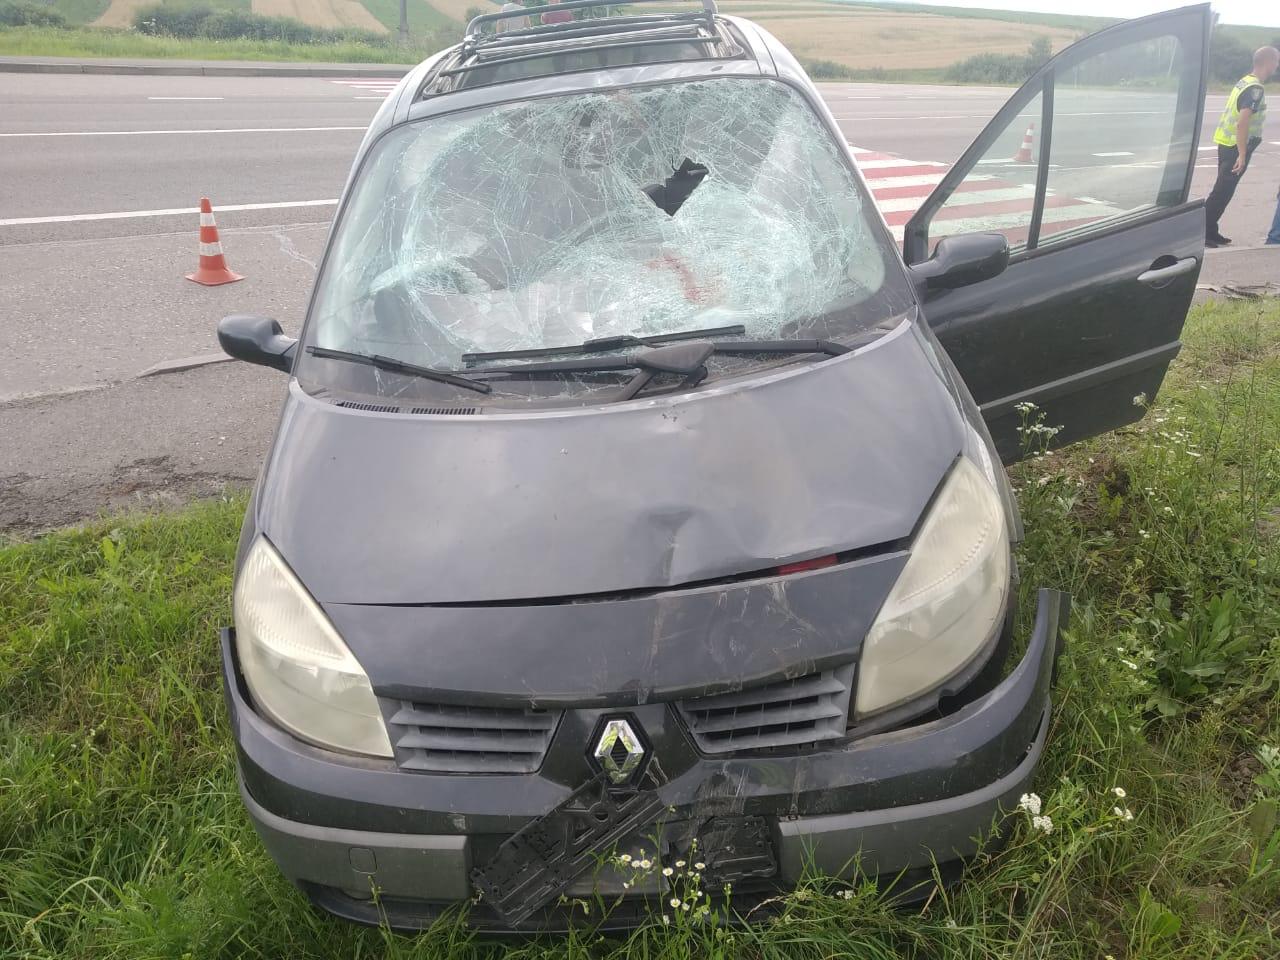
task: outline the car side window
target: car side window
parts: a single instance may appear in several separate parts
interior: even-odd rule
[[[969,232],[1003,233],[1015,258],[1035,250],[1094,237],[1186,202],[1196,155],[1205,49],[1202,8],[1189,8],[1135,27],[1114,28],[1080,41],[1042,67],[1008,102],[905,226],[903,254],[909,265],[926,260],[940,237]]]
[[[1163,36],[1106,50],[1056,72],[1054,86],[1053,121],[1045,199],[1038,244],[1042,246],[1105,229],[1114,222],[1165,206],[1178,206],[1193,151],[1187,150],[1187,141],[1195,136],[1193,113],[1178,109],[1180,88],[1198,85],[1199,65],[1177,36]]]
[[[930,222],[929,235],[932,243],[941,237],[974,232],[998,232],[1006,236],[1012,253],[1025,248],[1031,224],[1037,180],[1037,159],[1039,152],[1037,131],[1042,117],[1042,94],[1036,94],[1011,119],[938,209]]]

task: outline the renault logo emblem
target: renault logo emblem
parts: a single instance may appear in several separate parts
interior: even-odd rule
[[[601,731],[592,755],[613,784],[621,784],[627,781],[639,767],[645,756],[645,747],[636,732],[627,720],[616,718],[607,721]]]

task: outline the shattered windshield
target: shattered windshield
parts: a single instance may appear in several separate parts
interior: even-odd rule
[[[462,354],[558,346],[618,335],[646,336],[734,324],[744,325],[747,337],[840,337],[871,327],[907,304],[900,272],[888,269],[894,252],[870,230],[865,199],[832,137],[800,95],[775,80],[725,78],[561,96],[482,108],[406,125],[383,138],[358,179],[319,282],[308,338],[313,346],[384,356],[444,370],[462,367]]]

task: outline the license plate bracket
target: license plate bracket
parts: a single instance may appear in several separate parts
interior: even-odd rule
[[[576,878],[598,862],[601,855],[638,829],[655,823],[664,806],[657,793],[658,782],[648,772],[635,787],[615,788],[602,773],[575,790],[566,800],[507,839],[485,865],[472,871],[471,879],[482,898],[506,925],[517,926],[570,887]]]

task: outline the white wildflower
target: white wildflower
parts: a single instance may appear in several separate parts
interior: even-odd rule
[[[665,925],[669,925],[670,921],[670,917],[664,913],[662,916],[662,923]]]
[[[631,855],[625,853],[620,855],[619,860],[624,864],[630,863],[632,859]]]
[[[673,908],[679,908],[681,905],[681,900],[677,897],[672,897],[669,901],[669,905]]]
[[[1134,817],[1133,813],[1126,807],[1117,806],[1113,808],[1113,814],[1117,817],[1125,821],[1132,821]]]
[[[686,866],[686,861],[682,859],[678,859],[680,860],[675,861],[675,866],[678,868],[682,868]]]
[[[1018,805],[1020,809],[1034,816],[1038,816],[1042,808],[1042,802],[1040,797],[1034,793],[1024,793],[1021,797]]]
[[[1032,825],[1034,829],[1042,831],[1047,835],[1053,833],[1053,824],[1051,818],[1047,815],[1043,816],[1033,816],[1032,821]]]
[[[703,871],[705,868],[705,863],[698,861],[700,862],[695,862],[694,866],[695,870],[699,871]]]
[[[648,859],[643,859],[638,862],[638,866],[642,869],[649,869],[651,866],[651,861]]]
[[[665,867],[662,871],[663,877],[668,877],[672,876],[674,871],[671,867]]]
[[[1124,788],[1117,786],[1112,789],[1113,794],[1119,799],[1123,799],[1127,797],[1127,793]]]

